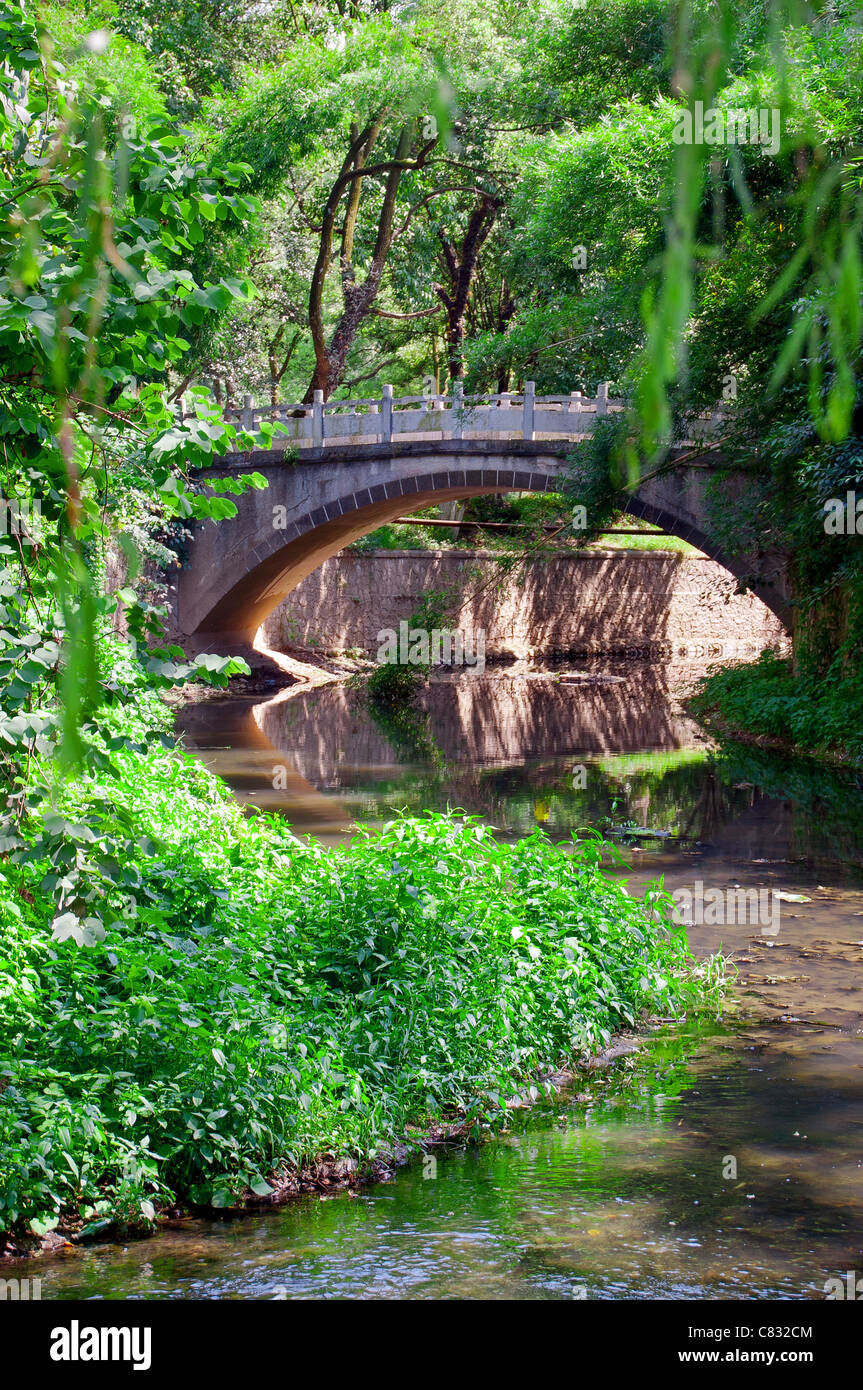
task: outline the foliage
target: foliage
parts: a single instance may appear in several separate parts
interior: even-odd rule
[[[607,1042],[613,1031],[648,1012],[673,1013],[705,1003],[682,934],[668,930],[668,900],[656,886],[642,904],[600,870],[601,846],[595,839],[560,849],[538,834],[516,846],[498,845],[487,828],[455,815],[403,819],[336,852],[301,843],[275,818],[244,819],[224,788],[192,759],[166,749],[144,754],[127,747],[115,754],[122,774],[107,787],[98,773],[64,786],[56,814],[83,831],[99,804],[102,834],[125,837],[132,822],[139,836],[125,863],[125,879],[108,884],[104,930],[87,946],[50,936],[52,864],[43,849],[2,865],[0,1076],[3,1094],[0,1146],[0,1226],[115,1221],[139,1224],[163,1201],[230,1204],[244,1187],[265,1193],[269,1173],[325,1152],[370,1156],[410,1124],[461,1114],[478,1128],[503,1121],[505,1100],[543,1066],[560,1065]]]
[[[380,662],[365,680],[367,695],[372,707],[391,717],[402,706],[410,705],[432,668],[430,662],[412,661],[408,664],[402,662],[400,649],[397,659]],[[434,629],[443,630],[447,628],[455,598],[451,592],[430,590],[425,593],[408,620],[408,633],[417,630],[429,635]]]
[[[766,651],[757,662],[720,670],[704,680],[692,704],[696,712],[711,721],[718,720],[730,735],[743,730],[777,739],[800,749],[843,755],[860,768],[863,764],[863,674],[857,666],[849,668],[838,658],[823,679],[807,674],[795,675],[789,663]]]
[[[0,437],[3,451],[4,525],[0,540],[3,685],[0,702],[7,779],[27,762],[36,744],[61,733],[60,755],[69,764],[96,754],[79,732],[110,692],[101,686],[96,654],[97,625],[122,607],[130,633],[143,642],[157,630],[156,616],[129,586],[107,597],[98,584],[110,547],[123,552],[131,579],[137,566],[134,544],[115,522],[140,496],[152,530],[175,519],[226,518],[237,510],[227,493],[265,485],[262,476],[239,483],[213,478],[210,494],[191,480],[191,469],[209,463],[240,438],[199,392],[190,398],[191,418],[180,421],[164,390],[165,371],[189,348],[184,332],[250,291],[238,280],[199,284],[182,263],[208,220],[242,220],[251,205],[236,191],[241,169],[212,170],[187,160],[180,134],[161,128],[144,131],[126,120],[108,97],[79,92],[52,55],[46,34],[15,6],[0,14],[3,103],[0,118],[0,350]],[[176,652],[164,650],[144,659],[161,664],[154,674],[185,679]],[[237,666],[207,659],[192,664],[201,678],[224,679]],[[9,502],[21,508],[26,524],[6,526]],[[56,693],[63,695],[59,712],[51,703]]]
[[[107,929],[102,913],[113,891],[128,886],[138,829],[113,811],[111,787],[117,751],[140,742],[114,723],[114,710],[132,698],[192,679],[224,685],[245,663],[207,653],[190,662],[177,646],[154,646],[161,632],[160,609],[136,583],[141,556],[175,560],[168,546],[187,519],[226,519],[237,512],[231,494],[267,485],[260,475],[241,481],[212,477],[206,490],[192,473],[246,438],[225,422],[202,391],[190,392],[188,417],[180,420],[165,391],[166,372],[189,348],[184,332],[250,291],[239,281],[197,282],[184,262],[207,220],[242,220],[251,205],[235,191],[243,170],[216,170],[188,160],[181,136],[162,127],[145,129],[126,117],[111,97],[78,87],[53,55],[49,37],[19,6],[0,11],[0,353],[0,440],[3,468],[3,526],[0,540],[0,852],[52,864],[44,886],[56,940],[94,941]],[[85,814],[71,822],[57,812],[64,774],[85,768],[107,779]],[[119,656],[103,640],[114,623],[126,631],[129,645]],[[106,583],[109,563],[119,579]]]
[[[428,669],[417,665],[403,664],[397,661],[386,661],[378,664],[368,677],[366,683],[369,700],[375,707],[389,709],[412,702],[428,673]]]
[[[633,404],[630,413],[579,449],[568,490],[599,527],[616,495],[673,466],[672,446],[686,438],[691,412],[725,406],[722,451],[716,458],[710,535],[725,554],[754,557],[749,583],[772,577],[778,558],[786,556],[794,601],[797,670],[813,680],[851,671],[862,659],[860,544],[824,534],[824,503],[861,486],[861,236],[863,209],[860,158],[863,37],[854,5],[842,4],[809,10],[777,0],[765,7],[736,4],[679,7],[673,83],[659,85],[650,106],[629,100],[588,125],[573,124],[527,147],[527,172],[512,196],[517,213],[509,275],[519,305],[506,333],[507,350],[531,365],[542,390],[576,380],[588,363],[587,390],[604,377]],[[697,100],[723,114],[752,106],[778,119],[782,138],[770,154],[751,144],[673,144],[672,126]],[[501,336],[474,341],[475,368],[500,361]],[[573,270],[567,255],[576,242],[587,250],[587,270]]]

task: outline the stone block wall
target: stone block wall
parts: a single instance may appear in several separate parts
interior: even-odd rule
[[[278,652],[291,646],[312,647],[324,653],[357,649],[374,656],[380,644],[379,633],[410,617],[424,594],[442,591],[452,597],[450,627],[485,631],[486,659],[529,659],[583,653],[609,654],[636,651],[666,656],[743,657],[755,655],[766,646],[783,647],[788,637],[780,621],[753,593],[737,594],[735,577],[711,559],[669,551],[588,551],[559,553],[508,575],[495,552],[477,551],[417,551],[343,552],[325,562],[297,586],[261,626],[257,642]]]

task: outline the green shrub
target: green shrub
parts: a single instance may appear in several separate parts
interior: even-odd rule
[[[731,731],[744,731],[779,739],[802,749],[842,754],[857,762],[863,759],[863,671],[854,670],[838,660],[825,677],[793,673],[791,663],[767,651],[754,663],[726,668],[707,676],[691,703],[696,713],[709,720],[719,719]]]
[[[95,826],[101,843],[132,822],[140,835],[121,882],[105,877],[99,911],[106,933],[87,947],[52,937],[54,866],[42,859],[0,865],[0,1228],[146,1222],[161,1201],[229,1204],[245,1187],[267,1192],[266,1175],[323,1153],[372,1157],[381,1145],[442,1114],[466,1116],[479,1129],[501,1122],[506,1099],[542,1065],[557,1066],[589,1052],[647,1012],[666,1015],[702,1004],[711,991],[693,968],[682,933],[666,930],[665,897],[657,890],[645,906],[602,871],[599,841],[555,847],[540,832],[516,845],[498,844],[488,829],[457,815],[401,819],[336,850],[301,843],[277,817],[243,816],[221,783],[185,754],[119,750],[119,778],[102,787],[92,775],[67,787],[58,815]]]

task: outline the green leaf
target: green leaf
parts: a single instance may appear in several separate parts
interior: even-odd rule
[[[40,1236],[44,1236],[57,1229],[59,1222],[59,1214],[53,1213],[35,1217],[30,1220],[29,1225],[30,1231],[35,1235]]]

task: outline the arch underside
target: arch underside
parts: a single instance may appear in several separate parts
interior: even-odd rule
[[[394,478],[343,496],[293,522],[282,531],[274,529],[243,548],[245,571],[218,596],[214,591],[225,578],[221,574],[209,590],[212,602],[202,595],[204,613],[187,631],[191,647],[217,648],[216,636],[232,645],[250,646],[262,622],[307,575],[350,543],[403,514],[440,502],[515,491],[557,492],[561,472],[547,469],[485,470],[444,469],[417,477]],[[700,530],[636,495],[620,499],[625,510],[692,544],[739,578],[749,578],[747,565],[723,556]],[[789,614],[780,594],[751,581],[748,585],[787,625]]]

